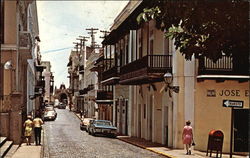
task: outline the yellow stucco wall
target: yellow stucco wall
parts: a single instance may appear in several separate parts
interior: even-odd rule
[[[162,143],[162,138],[163,134],[162,127],[162,109],[163,111],[162,106],[163,106],[162,99],[163,93],[160,93],[161,88],[165,85],[164,84],[163,82],[158,82],[160,83],[155,83],[156,87],[156,91],[154,91],[154,124],[153,122],[154,128],[154,138],[155,142],[160,143]]]
[[[161,55],[163,54],[163,33],[162,31],[155,28],[154,29],[154,44],[153,51],[154,49],[154,54]]]
[[[203,82],[196,82],[195,109],[195,127],[194,131],[195,133],[196,149],[201,150],[206,150],[207,146],[208,138],[208,134],[212,129],[220,130],[224,133],[224,137],[223,152],[229,152],[230,144],[230,138],[231,116],[231,108],[223,107],[223,100],[229,99],[230,100],[239,100],[244,101],[244,108],[249,108],[249,82],[240,83],[237,81],[228,81],[217,83],[213,80],[206,80]],[[207,90],[216,90],[216,96],[212,97],[207,96]],[[221,91],[225,92],[226,89],[226,95]]]

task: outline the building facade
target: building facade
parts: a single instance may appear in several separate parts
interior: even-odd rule
[[[114,97],[113,104],[113,122],[117,126],[120,133],[125,134],[127,129],[127,135],[137,137],[163,144],[169,147],[178,148],[183,148],[182,139],[182,131],[186,120],[191,120],[194,131],[194,136],[196,143],[195,149],[203,151],[206,151],[207,147],[208,135],[211,130],[221,130],[224,134],[224,139],[223,152],[229,152],[230,144],[230,135],[232,112],[234,115],[233,125],[236,130],[233,132],[234,138],[233,143],[235,152],[243,152],[241,149],[247,146],[248,135],[243,127],[248,125],[247,116],[249,112],[249,70],[245,67],[249,67],[249,63],[242,62],[241,64],[237,63],[237,59],[230,57],[223,57],[216,62],[210,60],[205,58],[196,59],[194,58],[190,61],[186,61],[179,51],[175,49],[173,40],[164,38],[164,32],[156,28],[154,19],[138,25],[136,18],[148,5],[147,1],[130,1],[114,21],[110,34],[102,42],[104,46],[106,55],[104,55],[102,79],[101,84],[115,87],[113,93]],[[228,106],[230,101],[244,103],[243,107],[233,109],[225,106],[225,102]],[[167,84],[164,80],[164,74],[171,73],[172,77],[172,82]]]
[[[15,144],[19,144],[22,140],[21,138],[23,131],[22,125],[26,118],[27,114],[34,114],[35,111],[39,109],[39,100],[36,96],[35,88],[39,79],[37,75],[38,72],[37,67],[40,63],[41,57],[38,43],[40,42],[37,16],[36,1],[12,1],[0,0],[1,16],[1,23],[0,27],[1,37],[1,76],[1,84],[0,117],[1,122],[0,125],[0,135],[8,137],[8,139],[13,140]]]

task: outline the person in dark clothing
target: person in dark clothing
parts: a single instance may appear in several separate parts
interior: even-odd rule
[[[41,145],[41,133],[43,121],[42,120],[39,116],[40,115],[36,115],[35,119],[33,121],[34,130],[35,134],[35,139],[36,145]]]

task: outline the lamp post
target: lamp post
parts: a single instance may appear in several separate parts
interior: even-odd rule
[[[179,93],[179,86],[170,86],[173,81],[173,77],[172,73],[168,72],[164,74],[164,80],[166,84],[165,91],[167,91],[169,89],[175,92],[175,93]]]

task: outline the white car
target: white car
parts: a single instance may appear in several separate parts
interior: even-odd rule
[[[56,118],[56,113],[53,111],[47,111],[44,113],[44,117],[42,118],[46,121],[49,120],[55,120]]]

